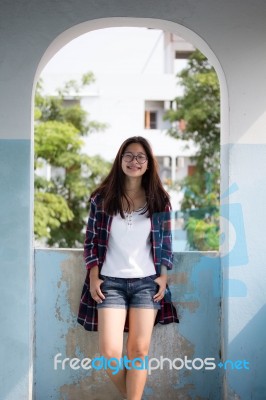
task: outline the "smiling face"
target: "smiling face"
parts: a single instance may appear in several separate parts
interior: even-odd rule
[[[124,157],[122,157],[122,169],[126,176],[134,178],[138,177],[142,177],[145,172],[146,172],[148,165],[148,161],[147,161],[143,163],[139,163],[135,157],[133,160],[132,161],[126,162]],[[127,146],[124,152],[125,155],[127,153],[131,153],[135,156],[141,155],[147,157],[147,155],[143,146],[139,143],[131,143],[131,144]]]

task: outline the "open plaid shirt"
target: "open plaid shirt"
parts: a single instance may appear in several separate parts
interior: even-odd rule
[[[86,330],[93,331],[98,331],[98,323],[97,304],[92,298],[90,294],[90,284],[89,273],[91,268],[98,266],[100,272],[104,261],[108,246],[108,241],[113,217],[105,212],[102,205],[101,196],[97,195],[91,199],[91,204],[84,245],[84,257],[87,269],[87,273],[82,292],[78,316],[78,321]],[[168,269],[172,269],[173,261],[170,205],[167,205],[164,212],[156,213],[151,216],[151,242],[156,273],[159,277],[162,264]],[[171,301],[171,293],[167,284],[165,295],[161,302],[161,308],[158,312],[156,317],[155,324],[159,323],[166,324],[178,321],[176,310]],[[129,331],[128,319],[126,319],[124,331]]]

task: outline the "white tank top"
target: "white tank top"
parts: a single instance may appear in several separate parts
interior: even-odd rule
[[[156,273],[152,255],[152,248],[150,239],[151,229],[151,222],[150,218],[147,218],[147,214],[139,214],[143,209],[124,214],[127,216],[124,220],[119,213],[113,217],[106,255],[106,257],[101,270],[101,274],[108,276],[124,278],[137,278],[152,275]]]

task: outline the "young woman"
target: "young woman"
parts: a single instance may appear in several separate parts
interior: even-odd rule
[[[157,165],[149,143],[143,137],[133,137],[128,139],[121,145],[110,172],[99,188],[92,193],[90,200],[91,204],[84,247],[84,257],[88,271],[82,293],[78,321],[87,330],[99,332],[99,352],[108,359],[112,357],[121,360],[123,345],[123,332],[128,332],[127,347],[127,359],[132,360],[136,358],[143,360],[148,353],[153,327],[158,322],[164,324],[178,321],[176,310],[171,302],[169,289],[167,283],[167,270],[172,268],[173,258],[171,237],[170,206],[169,196],[162,186],[157,169]],[[122,395],[129,400],[140,400],[143,392],[147,376],[147,370],[134,368],[130,369],[125,368],[115,374],[109,369],[107,373]]]

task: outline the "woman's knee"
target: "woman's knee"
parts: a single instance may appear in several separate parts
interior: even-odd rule
[[[99,345],[99,348],[100,354],[106,358],[115,358],[119,359],[123,356],[122,355],[121,347],[113,346],[106,344],[101,344],[103,345]]]
[[[148,355],[149,347],[148,345],[136,345],[132,344],[134,345],[129,345],[127,348],[127,354],[129,359],[139,358],[143,358]]]

